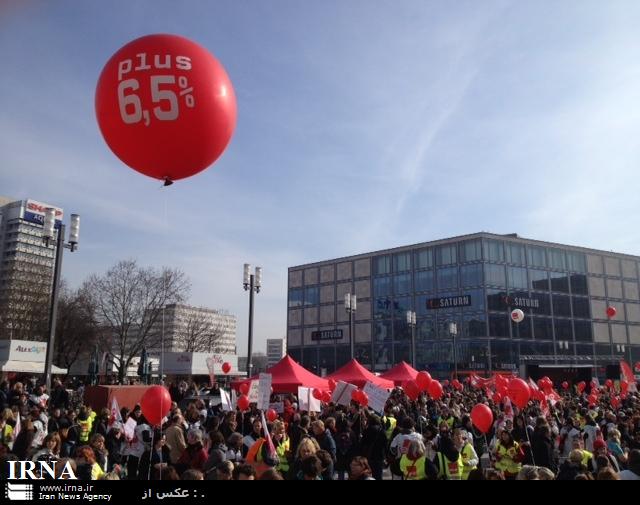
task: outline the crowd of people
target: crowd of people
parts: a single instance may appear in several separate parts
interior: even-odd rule
[[[535,480],[640,480],[640,395],[630,391],[622,399],[603,387],[596,401],[573,386],[543,408],[538,400],[532,400],[521,410],[505,401],[495,402],[488,390],[476,389],[467,384],[460,391],[448,386],[439,401],[422,392],[413,402],[399,386],[391,392],[383,412],[377,413],[352,401],[350,405],[323,404],[321,412],[299,412],[297,399],[291,394],[277,397],[283,407],[280,413],[269,412],[268,418],[252,404],[248,411],[223,411],[220,403],[196,397],[203,390],[192,383],[180,382],[168,387],[174,403],[162,426],[149,426],[140,406],[115,413],[106,408],[96,412],[71,393],[60,380],[55,382],[51,392],[32,381],[0,384],[0,476],[7,479],[10,460],[59,461],[58,470],[70,464],[78,479],[205,480]],[[475,427],[470,414],[475,404],[488,404],[494,421],[485,434]],[[131,419],[136,423],[133,433],[126,433],[124,424]]]

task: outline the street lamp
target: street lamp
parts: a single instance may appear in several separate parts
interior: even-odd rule
[[[356,311],[357,307],[357,298],[355,294],[346,293],[345,295],[344,302],[345,310],[349,317],[349,331],[350,347],[351,359],[354,359],[355,350],[353,334],[353,316]]]
[[[411,354],[412,358],[411,359],[412,366],[415,370],[416,364],[416,341],[415,337],[416,321],[416,312],[412,311],[406,311],[406,321],[410,328],[411,332]]]
[[[43,232],[43,240],[47,248],[51,242],[55,248],[55,259],[52,291],[50,307],[49,326],[49,335],[44,369],[46,390],[50,391],[51,386],[52,364],[55,342],[55,334],[57,314],[57,307],[59,292],[63,253],[65,248],[73,252],[77,249],[79,236],[80,216],[76,214],[72,214],[70,220],[70,226],[69,241],[65,243],[65,225],[61,223],[58,230],[57,235],[55,232],[56,210],[52,208],[47,208],[45,214]]]
[[[449,322],[448,326],[449,332],[450,337],[451,335],[453,345],[453,349],[454,371],[454,379],[458,377],[457,353],[456,346],[456,339],[458,331],[457,323],[453,322]]]
[[[248,340],[247,371],[249,377],[251,377],[252,361],[253,328],[254,297],[254,293],[260,293],[262,275],[262,267],[256,267],[254,275],[251,272],[251,264],[244,264],[243,286],[245,291],[249,291],[250,298],[249,309]]]

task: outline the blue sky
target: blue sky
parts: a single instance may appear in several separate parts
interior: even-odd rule
[[[192,279],[191,303],[226,309],[238,316],[238,350],[246,350],[248,297],[241,287],[243,262],[264,268],[264,288],[256,300],[255,334],[259,351],[267,338],[285,337],[287,266],[479,231],[489,231],[640,255],[638,173],[640,158],[640,3],[635,1],[435,2],[423,0],[231,1],[57,1],[0,0],[0,195],[41,200],[82,215],[81,251],[65,257],[64,276],[76,287],[92,272],[102,273],[120,259],[135,258],[145,265],[171,265],[183,269]],[[95,85],[102,67],[116,50],[138,36],[160,32],[184,35],[209,49],[227,68],[238,99],[238,126],[226,153],[207,171],[166,188],[123,165],[108,149],[98,130],[94,112]]]

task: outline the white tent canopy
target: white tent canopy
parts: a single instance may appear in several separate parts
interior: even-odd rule
[[[0,371],[5,372],[16,372],[40,374],[44,373],[47,342],[16,340],[2,340],[0,343]],[[67,370],[52,365],[52,373],[57,374],[66,374]]]

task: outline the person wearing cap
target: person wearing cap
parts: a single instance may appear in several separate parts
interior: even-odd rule
[[[598,466],[597,459],[600,457],[605,457],[609,462],[608,466],[612,467],[614,471],[619,472],[620,470],[617,460],[610,453],[607,447],[606,442],[601,438],[597,438],[593,444],[594,448],[594,452],[590,462],[589,469],[593,472],[591,473],[597,474],[600,468]]]
[[[478,456],[472,444],[468,440],[468,433],[464,430],[457,428],[453,430],[453,440],[455,447],[461,455],[463,467],[462,472],[462,480],[468,480],[470,472],[476,469],[479,462]]]

